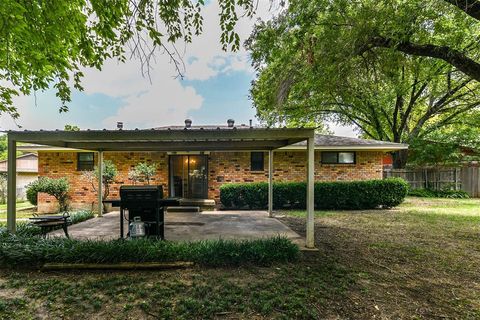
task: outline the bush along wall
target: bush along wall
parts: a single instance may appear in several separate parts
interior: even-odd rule
[[[315,209],[359,210],[360,209],[391,208],[396,206],[403,202],[408,192],[408,185],[402,178],[391,178],[383,180],[375,180],[340,182],[316,182],[314,187],[315,205]],[[220,200],[223,206],[228,209],[266,209],[268,206],[268,183],[256,183],[226,184],[221,186],[220,191]],[[273,184],[273,203],[274,209],[306,209],[306,182],[281,182]]]

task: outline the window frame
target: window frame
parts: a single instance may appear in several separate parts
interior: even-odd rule
[[[323,151],[325,152],[321,152],[321,164],[330,165],[355,165],[356,163],[356,152],[354,151]],[[348,153],[353,154],[353,162],[339,162],[340,154],[341,153]],[[336,159],[335,162],[325,162],[324,159],[324,155],[325,153],[334,154],[336,155]]]
[[[78,152],[77,155],[77,171],[90,171],[94,170],[95,163],[95,159],[94,152]],[[81,155],[85,155],[87,154],[91,154],[92,156],[92,160],[88,160],[88,161],[80,159]]]
[[[255,172],[265,171],[265,153],[263,152],[250,152],[250,171]],[[259,155],[261,154],[261,167],[260,169],[254,168],[254,159],[254,154]],[[256,159],[255,160],[259,162],[256,164],[260,163],[260,160]]]

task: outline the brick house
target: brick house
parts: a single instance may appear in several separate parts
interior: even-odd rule
[[[152,163],[156,165],[156,173],[149,183],[162,185],[166,196],[190,199],[209,199],[211,203],[219,205],[219,189],[222,184],[234,182],[252,182],[269,181],[269,152],[262,150],[220,150],[197,151],[193,148],[188,151],[103,151],[103,159],[112,161],[116,165],[118,172],[115,183],[111,186],[109,198],[118,198],[120,185],[134,184],[127,173],[140,162]],[[378,179],[382,179],[383,157],[386,152],[406,148],[406,145],[378,141],[316,134],[314,140],[315,144],[314,161],[314,177],[316,181],[340,181]],[[19,146],[20,150],[38,151],[38,176],[46,176],[54,178],[67,177],[71,186],[71,207],[93,209],[98,199],[91,183],[82,178],[82,171],[95,169],[98,159],[97,152],[53,146],[33,146]],[[273,181],[306,181],[306,167],[307,161],[306,142],[298,142],[273,150]],[[230,130],[243,129],[250,130],[250,126],[190,126],[187,121],[186,126],[175,126],[154,128],[159,131],[212,130]],[[39,212],[53,212],[57,205],[52,197],[41,193],[38,203]]]

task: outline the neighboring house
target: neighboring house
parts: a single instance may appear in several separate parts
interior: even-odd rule
[[[225,150],[225,140],[217,143],[224,143],[219,150],[197,151],[192,146],[196,141],[189,140],[184,144],[190,151],[103,151],[103,159],[113,161],[118,169],[118,175],[111,189],[109,198],[118,198],[120,185],[133,184],[127,173],[140,162],[155,163],[158,171],[149,183],[163,185],[165,196],[193,199],[212,199],[219,205],[220,186],[226,183],[253,182],[268,181],[268,151],[254,149],[238,148],[242,142],[246,146],[254,140],[243,139],[232,143],[232,151]],[[406,145],[379,141],[323,135],[315,135],[315,181],[336,181],[382,179],[383,157],[386,152],[407,148]],[[82,170],[93,170],[97,162],[97,153],[51,146],[19,146],[18,150],[37,150],[39,158],[38,169],[40,175],[54,178],[67,177],[71,185],[71,206],[91,208],[97,199],[90,183],[82,179]],[[273,160],[273,181],[305,181],[307,160],[306,143],[300,142],[275,149]],[[235,127],[232,122],[227,126],[192,126],[186,120],[186,125],[155,128],[144,132],[151,135],[154,131],[183,134],[185,130],[199,132],[219,130],[218,139],[222,140],[222,133],[231,130],[256,132],[256,128],[243,125]],[[39,211],[53,211],[55,204],[53,198],[43,194],[39,198],[38,205]],[[266,128],[259,128],[260,133],[264,134]]]
[[[17,186],[16,190],[17,198],[21,199],[25,199],[25,192],[26,186],[30,183],[34,181],[38,178],[38,158],[37,154],[33,153],[28,153],[17,157],[16,163],[17,171]],[[2,160],[0,163],[0,174],[7,174],[7,166],[8,164],[7,160]]]

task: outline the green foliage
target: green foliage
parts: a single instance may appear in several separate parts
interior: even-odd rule
[[[64,126],[64,130],[67,131],[80,131],[80,128],[78,126],[74,125],[71,125],[67,124]]]
[[[80,210],[69,214],[72,224],[74,224],[79,223],[90,219],[95,217],[95,213],[93,211],[89,210]]]
[[[443,190],[421,189],[411,189],[408,193],[409,196],[419,197],[432,198],[445,198],[460,199],[464,199],[469,198],[469,194],[467,192],[460,190],[447,190],[449,189]]]
[[[83,70],[88,67],[100,69],[106,60],[116,58],[123,63],[128,55],[140,60],[144,68],[148,69],[149,59],[153,57],[157,49],[161,49],[169,55],[180,74],[180,56],[174,48],[175,43],[182,41],[188,43],[203,31],[203,19],[201,10],[205,5],[204,1],[175,1],[105,0],[33,1],[2,0],[0,8],[0,20],[2,24],[0,30],[0,90],[0,112],[8,113],[14,118],[20,116],[11,99],[20,94],[28,95],[35,91],[45,90],[53,86],[61,103],[60,111],[67,111],[72,88],[82,90]],[[239,50],[240,41],[234,27],[239,15],[253,16],[255,8],[253,1],[245,0],[219,0],[221,33],[220,42],[224,49]]]
[[[146,184],[150,184],[150,179],[154,176],[155,176],[157,168],[157,165],[154,163],[149,164],[145,162],[136,165],[134,169],[129,173],[130,177],[134,177],[133,171],[134,173],[135,171],[137,179],[138,178],[142,178],[148,183]]]
[[[68,210],[68,199],[69,183],[67,178],[60,178],[56,179],[47,177],[42,177],[28,185],[27,187],[26,194],[28,201],[34,205],[37,205],[37,196],[39,192],[43,192],[48,194],[54,197],[58,201],[59,205],[60,212],[64,212]]]
[[[393,179],[360,181],[340,182],[316,182],[314,188],[314,195],[315,209],[359,210],[360,209],[372,209],[380,207],[387,208],[394,207],[402,203],[408,191],[408,185],[403,179],[395,178]],[[240,184],[225,184],[220,187],[220,200],[223,206],[227,208],[235,208],[266,209],[268,205],[268,183],[244,183]],[[285,208],[294,209],[305,209],[306,205],[306,183],[300,182],[287,182],[283,183],[274,183],[273,188],[273,205],[275,209],[281,209]]]
[[[117,177],[118,171],[116,166],[112,161],[108,160],[104,160],[103,163],[103,172],[102,181],[106,188],[108,188],[110,184],[114,182],[116,175]],[[97,176],[98,176],[98,168],[96,167],[93,169]]]
[[[115,179],[118,174],[118,170],[116,166],[112,161],[108,160],[104,160],[102,163],[103,171],[102,181],[103,187],[103,198],[105,199],[109,196],[110,190],[110,184],[114,183]],[[97,192],[98,184],[98,179],[99,175],[97,166],[96,165],[92,171],[86,171],[82,172],[82,178],[90,183],[94,191]]]
[[[364,137],[391,142],[408,142],[422,138],[442,128],[453,126],[464,117],[479,113],[480,101],[478,97],[479,83],[440,60],[403,54],[392,48],[369,47],[368,42],[375,37],[394,38],[398,41],[431,42],[440,45],[448,45],[462,50],[466,47],[480,54],[480,47],[475,40],[480,32],[480,24],[464,17],[457,9],[440,1],[375,1],[365,0],[359,1],[300,0],[291,2],[287,9],[271,21],[258,24],[246,44],[259,75],[251,87],[251,96],[260,119],[270,124],[296,121],[300,123],[331,121],[341,124],[355,126]]]
[[[408,163],[409,165],[418,166],[437,166],[458,165],[463,158],[462,150],[460,148],[456,143],[427,141],[423,140],[415,140],[409,145]]]
[[[0,233],[0,266],[10,266],[38,267],[47,262],[70,263],[108,263],[131,262],[157,262],[190,261],[207,266],[230,266],[253,265],[268,266],[275,262],[293,262],[299,257],[299,247],[284,237],[278,237],[266,239],[244,241],[226,240],[213,240],[194,242],[179,242],[159,241],[144,239],[103,241],[91,240],[83,241],[61,238],[45,239],[38,237],[15,236],[8,233]]]
[[[4,160],[7,159],[8,153],[7,154],[8,145],[7,136],[6,134],[2,134],[1,136],[0,134],[0,160]]]

